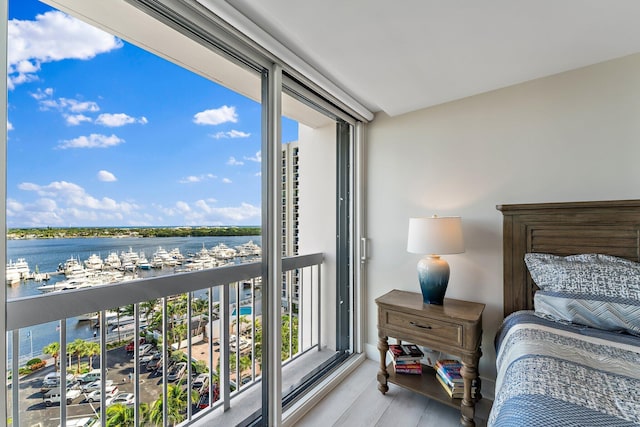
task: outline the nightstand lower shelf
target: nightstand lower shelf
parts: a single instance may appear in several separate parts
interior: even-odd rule
[[[462,399],[451,398],[443,388],[436,378],[436,372],[433,368],[423,364],[422,367],[422,375],[406,374],[396,374],[393,365],[388,363],[387,368],[388,377],[387,381],[426,396],[434,400],[455,408],[460,408]]]

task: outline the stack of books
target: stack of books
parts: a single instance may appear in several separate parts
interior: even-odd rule
[[[460,372],[462,365],[460,361],[452,359],[441,359],[436,362],[435,366],[436,372],[436,376],[438,380],[450,397],[455,398],[463,398],[464,394],[464,382]],[[472,383],[472,397],[475,397],[475,387]]]
[[[389,346],[388,352],[391,357],[395,372],[398,374],[405,374],[422,375],[422,367],[420,361],[424,355],[418,346],[411,344],[394,344]]]

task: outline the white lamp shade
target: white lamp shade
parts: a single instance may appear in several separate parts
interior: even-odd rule
[[[408,236],[407,251],[411,253],[441,255],[463,253],[465,250],[461,222],[461,217],[442,217],[432,216],[434,217],[410,218],[409,225]]]

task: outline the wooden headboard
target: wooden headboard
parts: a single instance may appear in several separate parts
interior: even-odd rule
[[[548,253],[564,256],[583,253],[599,253],[612,255],[640,262],[640,200],[525,204],[500,205],[496,207],[503,213],[504,316],[518,310],[533,310],[533,295],[537,289],[528,272],[524,260],[524,255],[529,252]]]

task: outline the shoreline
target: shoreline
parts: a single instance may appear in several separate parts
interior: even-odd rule
[[[172,227],[158,226],[156,227],[96,227],[24,228],[15,227],[7,230],[7,240],[32,240],[100,238],[151,238],[174,237],[231,237],[256,236],[261,235],[261,226],[178,226]]]

